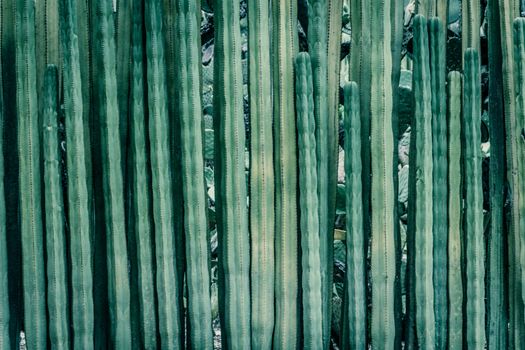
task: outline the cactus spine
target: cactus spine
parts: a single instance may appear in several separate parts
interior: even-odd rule
[[[446,44],[444,28],[441,21],[437,16],[428,20],[429,33],[431,85],[432,95],[432,145],[433,167],[432,177],[433,240],[433,273],[435,328],[435,343],[436,349],[445,349],[447,342],[447,313],[448,307],[447,284],[447,244],[448,234],[447,229],[448,225],[447,164],[447,132],[446,99]]]
[[[113,347],[122,349],[131,347],[130,298],[126,235],[125,229],[124,192],[121,159],[121,147],[119,131],[119,114],[117,93],[116,54],[114,35],[114,25],[112,15],[112,3],[105,0],[95,0],[98,29],[99,50],[97,74],[99,75],[98,86],[98,98],[100,118],[100,132],[101,152],[106,230],[107,252],[108,289],[111,343]]]
[[[317,167],[315,129],[313,88],[312,79],[312,68],[309,53],[300,53],[295,60],[296,82],[295,86],[296,96],[297,127],[299,158],[298,157],[299,170],[301,247],[302,253],[302,284],[303,314],[303,348],[308,349],[323,349],[322,309],[321,294],[322,289],[321,280],[321,261],[319,249],[320,238],[319,233],[320,229],[318,213],[317,188]]]
[[[371,3],[371,41],[370,52],[374,68],[371,73],[370,91],[364,92],[370,94],[371,140],[371,171],[373,175],[371,182],[371,272],[372,294],[372,314],[371,323],[372,347],[379,349],[393,349],[396,336],[394,310],[394,281],[396,270],[394,232],[394,226],[398,224],[395,219],[394,210],[395,203],[393,173],[394,166],[392,157],[393,149],[392,113],[393,101],[393,90],[391,77],[392,67],[390,32],[391,28],[391,3],[387,1],[379,1]]]
[[[463,116],[462,133],[464,150],[463,165],[465,203],[465,222],[464,229],[466,244],[466,333],[466,341],[468,349],[482,349],[485,345],[485,322],[484,257],[485,259],[483,228],[483,197],[481,179],[481,139],[479,122],[481,113],[481,96],[480,63],[478,53],[475,49],[469,48],[464,55]]]
[[[49,317],[49,335],[52,347],[56,349],[69,349],[69,329],[67,299],[67,265],[65,245],[64,222],[64,212],[60,166],[60,153],[58,137],[58,90],[57,67],[50,64],[45,71],[43,99],[43,121],[44,125],[43,136],[44,171],[45,194],[46,229],[48,293],[47,297]]]
[[[245,156],[245,134],[242,101],[241,41],[239,21],[240,14],[239,2],[231,2],[218,0],[214,2],[215,18],[214,108],[216,151],[216,175],[218,226],[220,252],[219,261],[223,293],[223,304],[221,317],[226,349],[249,349],[251,342],[250,316],[249,259],[249,243],[248,220],[246,202]]]
[[[46,316],[46,305],[43,233],[41,207],[41,188],[40,127],[38,115],[37,97],[35,39],[35,4],[33,0],[17,0],[15,17],[16,39],[16,62],[18,133],[19,179],[19,200],[23,266],[24,310],[24,327],[26,331],[28,348],[37,350],[46,348],[47,335]]]
[[[462,155],[461,140],[461,73],[454,71],[449,73],[448,78],[448,198],[448,262],[449,266],[462,266],[462,253],[463,249],[462,244],[463,240],[462,235],[462,202],[461,159]],[[448,344],[450,349],[461,349],[463,345],[463,280],[461,268],[448,268],[448,277],[449,312],[448,323]]]
[[[366,291],[365,268],[366,262],[363,220],[362,194],[361,190],[362,184],[361,180],[362,176],[361,151],[361,128],[359,95],[358,86],[354,81],[344,87],[345,107],[344,120],[345,142],[345,164],[346,222],[347,265],[346,280],[346,307],[343,312],[348,313],[348,322],[345,323],[347,328],[343,329],[343,337],[351,349],[362,350],[366,349]]]
[[[433,268],[433,201],[431,196],[433,192],[433,184],[432,177],[433,173],[432,130],[432,93],[430,81],[429,46],[427,31],[427,22],[424,16],[417,14],[413,21],[414,31],[414,63],[413,82],[415,97],[413,128],[415,142],[411,145],[413,151],[410,164],[411,172],[410,182],[414,200],[410,222],[415,241],[414,262],[416,317],[416,324],[418,344],[421,349],[433,349],[435,345],[435,331]]]
[[[165,77],[165,67],[164,46],[160,2],[153,0],[145,1],[146,27],[146,42],[148,82],[149,132],[151,159],[153,199],[153,208],[155,227],[156,264],[157,268],[157,291],[159,310],[159,329],[162,347],[182,348],[182,326],[180,318],[179,297],[179,284],[183,282],[178,279],[176,268],[176,249],[173,208],[173,192],[171,167],[167,163],[171,165],[168,128],[170,124],[168,117],[167,102],[167,87]]]
[[[147,129],[144,90],[145,85],[143,43],[142,31],[143,27],[143,3],[139,1],[133,1],[133,7],[131,55],[131,73],[130,90],[131,94],[130,117],[130,155],[131,165],[130,184],[133,195],[131,206],[133,220],[132,224],[136,242],[136,254],[139,314],[139,324],[141,340],[141,344],[144,349],[157,349],[157,322],[155,312],[155,298],[154,263],[153,248],[154,240],[151,217],[151,195],[149,165],[147,150]]]
[[[67,164],[68,174],[67,178],[70,239],[72,302],[73,347],[87,349],[93,348],[94,334],[93,273],[92,268],[92,251],[88,185],[87,180],[88,175],[85,133],[86,125],[86,116],[89,112],[84,110],[79,50],[78,38],[76,34],[76,8],[71,0],[64,0],[60,2],[61,19],[61,37],[63,60],[63,77],[67,156]]]
[[[275,170],[276,236],[275,246],[276,252],[276,278],[275,282],[276,314],[274,337],[274,350],[298,348],[299,334],[299,320],[297,299],[298,295],[298,247],[297,234],[298,230],[297,221],[297,154],[295,146],[296,132],[294,102],[294,67],[293,62],[298,46],[297,27],[297,2],[293,0],[272,1],[272,46],[273,89],[275,160],[274,166]]]
[[[273,165],[273,150],[272,115],[270,54],[269,7],[271,3],[267,0],[248,0],[248,6],[249,74],[250,121],[251,130],[250,149],[250,224],[251,246],[251,309],[252,349],[271,349],[275,315],[274,308],[275,253],[274,249],[275,229],[275,215],[274,198],[275,183]]]
[[[179,76],[183,77],[178,97],[181,134],[182,168],[182,189],[184,197],[184,221],[186,238],[185,242],[187,259],[186,263],[187,267],[186,274],[189,298],[188,306],[189,324],[189,339],[192,349],[207,349],[213,347],[213,343],[211,327],[212,319],[211,315],[208,234],[208,228],[206,220],[206,200],[204,170],[202,124],[201,118],[200,51],[200,21],[201,15],[199,3],[191,0],[176,0],[175,7],[176,30],[179,45],[178,60]]]

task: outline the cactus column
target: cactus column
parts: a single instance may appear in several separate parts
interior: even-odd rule
[[[470,48],[464,54],[464,63],[465,69],[464,74],[462,140],[464,150],[463,167],[465,202],[465,221],[464,230],[466,245],[466,326],[466,342],[468,349],[482,349],[485,345],[485,305],[484,300],[485,296],[484,281],[485,276],[484,263],[485,258],[483,228],[483,200],[481,162],[481,136],[480,132],[481,98],[480,63],[477,50]]]
[[[246,203],[245,152],[245,131],[244,127],[241,58],[241,41],[239,21],[240,14],[239,2],[216,0],[214,4],[215,16],[214,115],[216,148],[215,146],[216,161],[215,182],[217,190],[217,226],[219,237],[219,271],[221,275],[222,305],[221,325],[223,332],[223,346],[227,349],[249,349],[251,344],[250,313],[250,288],[249,284],[250,270],[248,219]]]
[[[252,339],[251,345],[253,350],[271,349],[275,314],[274,308],[275,252],[274,248],[275,230],[275,184],[273,162],[272,105],[271,88],[269,12],[270,0],[248,0],[249,76],[250,120],[251,133],[250,146],[250,178],[249,183],[250,215],[251,257],[251,317]]]
[[[16,35],[16,68],[17,90],[18,145],[19,167],[19,189],[20,217],[23,265],[22,267],[24,295],[24,328],[27,338],[27,345],[31,350],[45,349],[47,340],[45,276],[44,263],[44,248],[41,200],[41,191],[40,126],[38,113],[35,44],[35,4],[33,0],[17,0],[15,21]]]
[[[297,172],[296,129],[294,103],[294,68],[293,61],[298,47],[297,26],[297,0],[283,0],[281,1],[272,1],[272,47],[274,132],[275,147],[274,151],[276,220],[275,242],[276,256],[276,267],[275,294],[276,316],[274,336],[274,349],[293,349],[298,347],[299,338],[298,291],[298,261],[297,188]]]

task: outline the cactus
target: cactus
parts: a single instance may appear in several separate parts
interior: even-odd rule
[[[345,182],[346,204],[346,224],[347,264],[346,281],[347,285],[346,294],[346,306],[343,312],[348,314],[347,328],[343,329],[343,336],[350,349],[366,349],[366,302],[365,295],[366,291],[365,268],[366,264],[365,245],[363,227],[363,207],[358,204],[362,202],[361,186],[362,170],[360,147],[361,124],[358,86],[354,81],[345,86],[344,90],[345,104],[344,122],[345,140]]]
[[[157,349],[157,322],[155,312],[156,308],[155,299],[154,261],[153,248],[154,240],[152,222],[151,193],[149,168],[150,164],[147,151],[147,125],[145,115],[144,69],[143,38],[142,34],[143,24],[143,3],[139,1],[133,1],[132,12],[133,16],[132,23],[131,63],[130,100],[130,142],[129,149],[130,155],[129,184],[132,195],[131,208],[132,219],[131,226],[135,237],[137,274],[136,278],[138,301],[138,317],[140,333],[140,344],[145,349]]]
[[[36,52],[38,52],[36,65],[37,73],[37,91],[40,100],[43,104],[44,74],[47,64],[53,64],[59,67],[59,75],[61,74],[60,67],[61,63],[60,58],[59,25],[59,0],[45,0],[41,1],[35,1],[35,24],[36,46]]]
[[[465,0],[461,2],[462,8],[461,12],[462,14],[461,20],[462,34],[462,51],[465,53],[468,48],[480,49],[480,28],[481,24],[480,21],[481,15],[480,0]]]
[[[462,251],[463,253],[462,216],[462,194],[461,159],[462,155],[461,140],[461,73],[454,71],[448,74],[448,136],[447,140],[448,150],[448,266],[463,266]],[[448,268],[448,288],[449,304],[448,327],[448,344],[450,349],[461,349],[463,345],[463,277],[462,272],[460,268]]]
[[[1,76],[2,70],[0,67],[0,350],[7,350],[11,349],[11,344],[9,331],[10,313],[10,309],[8,285],[8,256],[6,214],[6,206],[4,184],[4,165],[3,140],[5,112],[3,98],[3,86]]]
[[[18,134],[19,180],[20,225],[22,246],[22,261],[24,297],[24,325],[27,336],[27,344],[30,349],[45,349],[47,340],[44,250],[41,199],[41,190],[40,127],[38,115],[37,96],[35,41],[35,4],[33,0],[17,0],[16,5],[15,19],[16,41],[16,62]]]
[[[117,63],[117,89],[119,109],[119,118],[121,143],[122,154],[127,155],[127,148],[129,107],[130,83],[131,60],[132,10],[132,0],[114,0],[116,4],[116,18],[114,19],[115,27],[115,39]],[[126,169],[125,164],[126,158],[124,155],[122,158],[123,169]],[[127,171],[124,174],[124,180],[127,188]]]
[[[215,179],[217,198],[217,226],[219,237],[219,259],[222,288],[222,303],[221,326],[223,330],[223,346],[228,349],[249,349],[251,344],[250,333],[249,244],[248,221],[246,202],[245,158],[245,134],[242,101],[241,41],[239,21],[239,2],[226,2],[218,0],[214,2],[215,17],[214,111],[216,150],[216,164]]]
[[[371,41],[373,45],[369,48],[374,68],[371,73],[370,90],[361,92],[370,95],[370,143],[371,171],[373,175],[371,181],[371,263],[372,309],[371,325],[372,347],[380,349],[393,349],[396,336],[394,302],[394,287],[396,270],[394,232],[394,226],[398,224],[395,219],[395,204],[393,173],[394,166],[392,157],[393,151],[394,137],[392,127],[393,90],[391,78],[392,66],[390,33],[391,26],[390,9],[390,2],[385,1],[371,3]]]
[[[293,76],[294,72],[293,59],[298,48],[297,24],[295,20],[297,16],[297,2],[293,0],[272,1],[272,40],[273,96],[275,173],[276,235],[275,247],[276,251],[275,309],[276,313],[274,336],[274,349],[293,349],[299,346],[299,320],[297,300],[298,296],[298,244],[297,235],[298,229],[297,220],[297,154],[295,146],[296,134],[294,103],[294,83]]]
[[[483,230],[483,196],[481,180],[481,136],[480,132],[481,98],[480,63],[478,53],[475,49],[470,48],[465,52],[464,59],[463,112],[462,139],[464,152],[463,167],[465,202],[465,221],[464,230],[466,245],[466,338],[466,344],[469,349],[482,349],[485,345],[485,319],[484,260],[485,256]]]
[[[323,318],[321,296],[322,287],[321,280],[321,271],[322,267],[319,249],[320,242],[320,224],[318,214],[318,206],[322,204],[317,201],[318,191],[316,149],[313,88],[313,75],[310,57],[307,53],[300,53],[295,60],[296,82],[295,87],[296,99],[298,147],[299,155],[298,159],[299,171],[301,247],[302,271],[303,326],[303,349],[323,349]]]
[[[436,335],[434,310],[433,263],[433,202],[432,198],[433,190],[432,107],[432,93],[430,81],[429,44],[427,30],[427,22],[424,16],[417,14],[413,21],[414,31],[414,68],[413,83],[415,95],[415,112],[412,124],[415,135],[411,144],[413,151],[410,166],[411,172],[410,176],[411,188],[414,192],[413,196],[414,200],[411,213],[410,228],[414,232],[415,250],[408,254],[414,254],[415,297],[416,309],[416,325],[418,344],[420,349],[433,349],[436,345]]]
[[[90,223],[89,198],[87,174],[88,175],[85,132],[87,123],[85,116],[89,114],[84,108],[80,62],[78,37],[76,35],[76,9],[72,0],[62,0],[60,4],[61,17],[60,26],[63,61],[63,82],[67,153],[67,164],[68,174],[67,178],[69,213],[71,267],[72,302],[73,347],[87,349],[93,348],[94,334],[94,316],[93,285],[91,229]]]
[[[100,124],[100,136],[104,199],[107,250],[108,292],[111,345],[116,348],[131,348],[130,299],[126,236],[125,228],[124,192],[121,162],[121,148],[119,130],[119,114],[117,93],[116,56],[111,2],[103,0],[94,0],[97,17],[98,61],[97,73],[99,77],[97,86]]]
[[[213,347],[213,343],[211,327],[212,321],[210,295],[210,285],[208,235],[206,217],[207,204],[205,189],[203,149],[203,135],[201,115],[202,107],[200,94],[201,90],[200,79],[201,51],[200,38],[200,24],[201,12],[197,2],[190,0],[176,0],[175,5],[176,33],[180,49],[177,52],[178,70],[179,77],[186,77],[180,81],[181,85],[178,97],[181,132],[182,167],[182,189],[184,197],[184,229],[186,236],[185,242],[187,261],[187,270],[186,275],[188,294],[189,341],[192,349],[208,349]]]
[[[58,135],[58,87],[57,66],[49,65],[45,71],[43,99],[43,121],[44,125],[43,132],[44,173],[45,191],[46,234],[47,258],[47,274],[48,280],[47,289],[48,293],[47,297],[49,317],[49,335],[52,347],[56,349],[69,349],[69,331],[67,293],[67,265],[65,245],[64,220],[64,210],[60,166],[60,153]]]
[[[149,133],[152,176],[153,206],[155,233],[157,280],[156,284],[159,310],[159,330],[162,347],[182,348],[182,334],[181,313],[179,301],[181,297],[179,286],[182,282],[178,277],[176,269],[176,241],[178,232],[174,230],[173,186],[170,162],[169,124],[167,104],[167,92],[161,10],[159,2],[154,0],[145,1],[146,44],[147,60],[147,78],[149,117]]]
[[[504,127],[503,94],[501,39],[499,24],[499,8],[496,0],[489,0],[487,9],[489,58],[489,97],[490,137],[491,153],[489,166],[490,190],[490,229],[487,244],[487,305],[487,343],[488,349],[507,349],[507,339],[508,312],[505,294],[505,275],[506,271],[504,257],[504,247],[507,242],[504,227],[505,220],[504,215],[504,206],[505,196],[504,191],[505,131]]]
[[[270,68],[269,7],[271,3],[267,0],[249,0],[248,5],[249,75],[250,121],[251,132],[250,147],[250,177],[249,181],[251,253],[251,317],[252,341],[251,346],[253,350],[271,348],[275,314],[274,307],[275,253],[274,249],[275,227],[274,185],[272,117],[272,110]]]
[[[447,127],[446,104],[446,92],[445,88],[446,82],[446,41],[444,28],[441,21],[437,16],[428,20],[430,53],[430,64],[432,103],[432,147],[433,169],[432,176],[433,242],[433,272],[435,328],[435,349],[445,349],[447,342],[447,311],[448,307],[447,286],[447,242],[448,236],[447,227],[448,223],[447,168]]]

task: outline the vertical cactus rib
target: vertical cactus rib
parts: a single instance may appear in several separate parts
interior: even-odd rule
[[[371,323],[372,347],[379,349],[393,349],[396,336],[394,310],[394,281],[396,270],[394,234],[394,226],[398,224],[394,217],[394,209],[395,203],[393,173],[394,166],[392,157],[393,149],[392,111],[393,103],[391,41],[390,35],[391,25],[390,9],[391,3],[387,1],[372,2],[371,15],[371,43],[370,47],[372,72],[370,86],[370,117],[371,171],[372,175],[371,184],[371,272],[372,294],[372,316]]]
[[[448,308],[447,285],[447,276],[448,204],[447,181],[447,132],[446,99],[446,42],[444,27],[439,17],[435,17],[428,20],[430,55],[430,65],[432,102],[432,152],[433,166],[432,177],[433,243],[433,272],[435,328],[435,349],[446,349],[447,341],[447,312]]]
[[[179,63],[177,67],[181,85],[179,89],[178,98],[181,139],[182,173],[182,189],[184,200],[184,231],[186,235],[185,243],[187,260],[186,277],[188,292],[189,341],[192,349],[208,349],[213,347],[211,310],[208,235],[208,229],[206,218],[207,203],[205,188],[203,148],[203,136],[201,116],[202,111],[200,65],[201,65],[200,22],[201,15],[199,3],[191,0],[176,0],[175,5],[176,34],[179,47],[177,59]]]
[[[464,154],[463,161],[464,188],[465,198],[465,221],[464,228],[466,244],[466,342],[468,349],[482,349],[485,345],[485,305],[484,300],[485,296],[484,281],[485,276],[484,263],[485,254],[484,250],[483,221],[483,196],[481,180],[481,133],[480,129],[481,101],[480,63],[478,52],[470,47],[464,54],[463,114],[462,133]]]
[[[514,57],[516,73],[515,78],[516,108],[516,128],[515,133],[520,138],[517,141],[517,160],[519,169],[523,170],[525,163],[525,142],[524,138],[525,116],[525,19],[520,17],[515,19],[513,24],[514,30]],[[520,246],[525,247],[525,214],[525,199],[522,194],[525,194],[525,174],[521,170],[518,175],[518,189],[520,193],[518,200],[513,202],[512,205],[518,207],[518,211],[522,214],[519,221]],[[521,249],[520,254],[517,258],[519,259],[519,264],[522,275],[521,282],[525,273],[525,249]],[[522,284],[522,298],[525,302],[525,289]]]
[[[331,125],[328,113],[328,88],[327,84],[328,74],[327,68],[328,58],[327,48],[328,44],[327,26],[328,20],[328,0],[308,0],[308,44],[311,57],[315,124],[317,172],[318,211],[318,216],[320,232],[320,251],[321,263],[323,323],[323,341],[324,347],[328,347],[331,334],[331,314],[333,255],[333,228],[329,231],[329,221],[333,221],[328,217],[329,211],[329,187],[330,169],[328,164],[331,141],[327,138]]]
[[[92,349],[94,338],[94,307],[93,296],[92,243],[89,208],[89,196],[87,178],[88,171],[86,159],[86,146],[85,133],[88,112],[84,110],[80,59],[78,38],[76,34],[76,8],[72,0],[61,0],[60,5],[61,16],[60,26],[63,60],[63,82],[67,153],[66,151],[68,175],[67,177],[70,238],[72,305],[73,344],[74,348]]]
[[[343,336],[351,349],[362,350],[366,349],[366,287],[365,270],[366,262],[363,220],[362,194],[361,190],[362,184],[361,180],[362,176],[361,147],[361,123],[358,86],[354,81],[344,87],[345,108],[344,119],[345,145],[345,183],[346,205],[346,230],[347,258],[346,281],[347,285],[346,296],[346,307],[343,312],[347,313],[348,320],[346,324],[348,328],[343,329]]]
[[[461,2],[462,8],[462,18],[461,22],[462,30],[462,51],[465,52],[469,48],[480,49],[480,30],[481,22],[480,24],[481,15],[480,0],[465,0]]]
[[[215,130],[217,143],[216,149],[220,160],[215,172],[217,189],[219,193],[217,212],[220,216],[218,223],[220,254],[221,271],[224,285],[223,313],[221,322],[228,349],[250,349],[250,332],[249,243],[248,220],[246,202],[245,159],[245,134],[242,102],[243,100],[241,62],[241,42],[239,22],[240,12],[239,2],[226,2],[218,0],[214,2],[215,17],[214,116],[216,124]]]
[[[275,315],[274,306],[275,252],[274,248],[275,230],[275,221],[274,192],[275,184],[273,162],[272,105],[271,92],[270,47],[269,12],[270,0],[248,0],[248,9],[249,81],[250,121],[251,134],[250,145],[249,213],[250,217],[251,257],[251,346],[253,350],[271,349]]]
[[[462,153],[461,142],[461,98],[462,94],[461,77],[461,73],[454,71],[448,74],[448,162],[448,262],[449,266],[462,266],[463,239],[462,234],[462,179],[461,175],[462,171],[461,162]],[[461,349],[463,345],[463,277],[461,268],[448,268],[448,305],[449,309],[448,322],[448,344],[450,349]]]
[[[296,135],[296,129],[294,103],[294,67],[293,62],[298,46],[297,25],[296,21],[297,9],[297,0],[284,0],[282,1],[272,1],[272,54],[273,82],[274,150],[276,220],[275,243],[276,254],[275,305],[276,317],[274,335],[274,349],[293,349],[297,347],[299,339],[298,290],[298,247],[297,188],[297,153],[295,145]]]
[[[7,235],[6,212],[6,207],[4,183],[4,155],[3,153],[5,108],[4,110],[3,94],[2,63],[2,59],[0,56],[0,350],[11,350],[11,344],[9,331],[10,315],[10,309],[8,283],[8,258]],[[1,34],[2,16],[2,8],[0,5],[0,32]],[[1,44],[1,36],[0,41]]]
[[[96,58],[98,62],[98,101],[100,108],[100,132],[103,187],[106,229],[107,251],[108,291],[111,345],[117,349],[131,348],[130,298],[124,204],[124,195],[123,178],[121,164],[121,149],[119,129],[119,113],[117,93],[116,54],[112,13],[112,2],[105,0],[95,0],[97,23],[99,54]]]
[[[487,9],[489,62],[489,122],[490,144],[489,176],[490,190],[490,229],[487,244],[487,276],[486,280],[487,302],[487,343],[488,349],[506,349],[508,342],[507,328],[508,324],[508,307],[505,292],[506,281],[505,277],[506,269],[504,257],[504,248],[507,242],[506,238],[504,209],[505,195],[505,141],[503,92],[502,55],[501,35],[499,24],[500,18],[499,9],[497,0],[489,0]]]
[[[321,271],[322,267],[319,249],[320,243],[320,227],[318,213],[318,191],[315,128],[314,110],[313,75],[310,54],[301,52],[295,59],[296,85],[295,83],[297,123],[299,179],[300,199],[300,221],[302,260],[303,338],[303,349],[323,349],[323,318],[321,293],[322,289],[321,278]]]
[[[411,253],[415,255],[414,263],[415,281],[416,325],[418,344],[421,349],[434,349],[436,342],[435,316],[434,312],[433,259],[433,198],[433,174],[432,105],[431,74],[429,61],[429,44],[427,30],[427,22],[424,16],[417,14],[413,21],[414,31],[414,64],[413,79],[415,108],[413,124],[414,142],[410,147],[413,151],[411,159],[412,176],[410,181],[415,183],[413,187],[415,200],[412,214],[414,218],[412,222],[415,242],[415,251]]]
[[[139,314],[139,323],[141,342],[142,347],[149,350],[157,348],[157,323],[156,316],[153,242],[152,212],[150,178],[150,166],[147,149],[147,127],[145,101],[144,57],[143,48],[143,2],[133,0],[132,9],[131,77],[130,86],[130,165],[130,187],[132,195],[132,201],[131,206],[133,221],[132,223],[136,242],[136,255]]]
[[[148,103],[149,111],[149,133],[152,176],[153,208],[155,231],[157,294],[158,299],[159,329],[162,347],[173,348],[182,348],[182,328],[180,316],[181,312],[178,299],[182,297],[179,293],[179,284],[183,282],[178,277],[176,271],[176,247],[174,226],[173,189],[169,136],[169,130],[170,122],[168,117],[167,100],[167,87],[166,83],[163,28],[160,4],[157,0],[147,0],[145,4]]]
[[[60,162],[60,152],[58,136],[58,87],[57,66],[49,65],[45,71],[43,99],[43,144],[44,166],[45,200],[46,226],[47,268],[47,297],[49,317],[49,338],[54,349],[69,349],[69,331],[67,293],[67,275],[66,244],[64,228],[64,210],[62,190]]]
[[[19,175],[19,192],[21,236],[23,265],[22,267],[24,295],[24,328],[26,332],[28,348],[37,350],[46,348],[47,339],[44,247],[41,200],[41,191],[40,128],[37,101],[35,38],[35,4],[33,0],[17,0],[15,16],[17,99]]]
[[[37,70],[37,86],[39,98],[42,98],[45,71],[48,64],[55,64],[59,69],[61,64],[60,55],[59,28],[59,0],[41,0],[35,2],[35,16],[36,52],[38,52],[36,64]]]

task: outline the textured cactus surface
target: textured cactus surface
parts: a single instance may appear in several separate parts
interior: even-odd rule
[[[483,198],[481,172],[481,134],[480,130],[481,100],[480,71],[480,62],[477,50],[469,48],[465,53],[464,62],[465,68],[464,73],[463,96],[462,140],[464,149],[463,166],[465,201],[465,214],[464,235],[466,247],[465,251],[466,271],[466,344],[469,349],[482,349],[485,345],[485,306],[484,302],[485,294],[484,280],[485,276],[485,252],[483,230]]]

